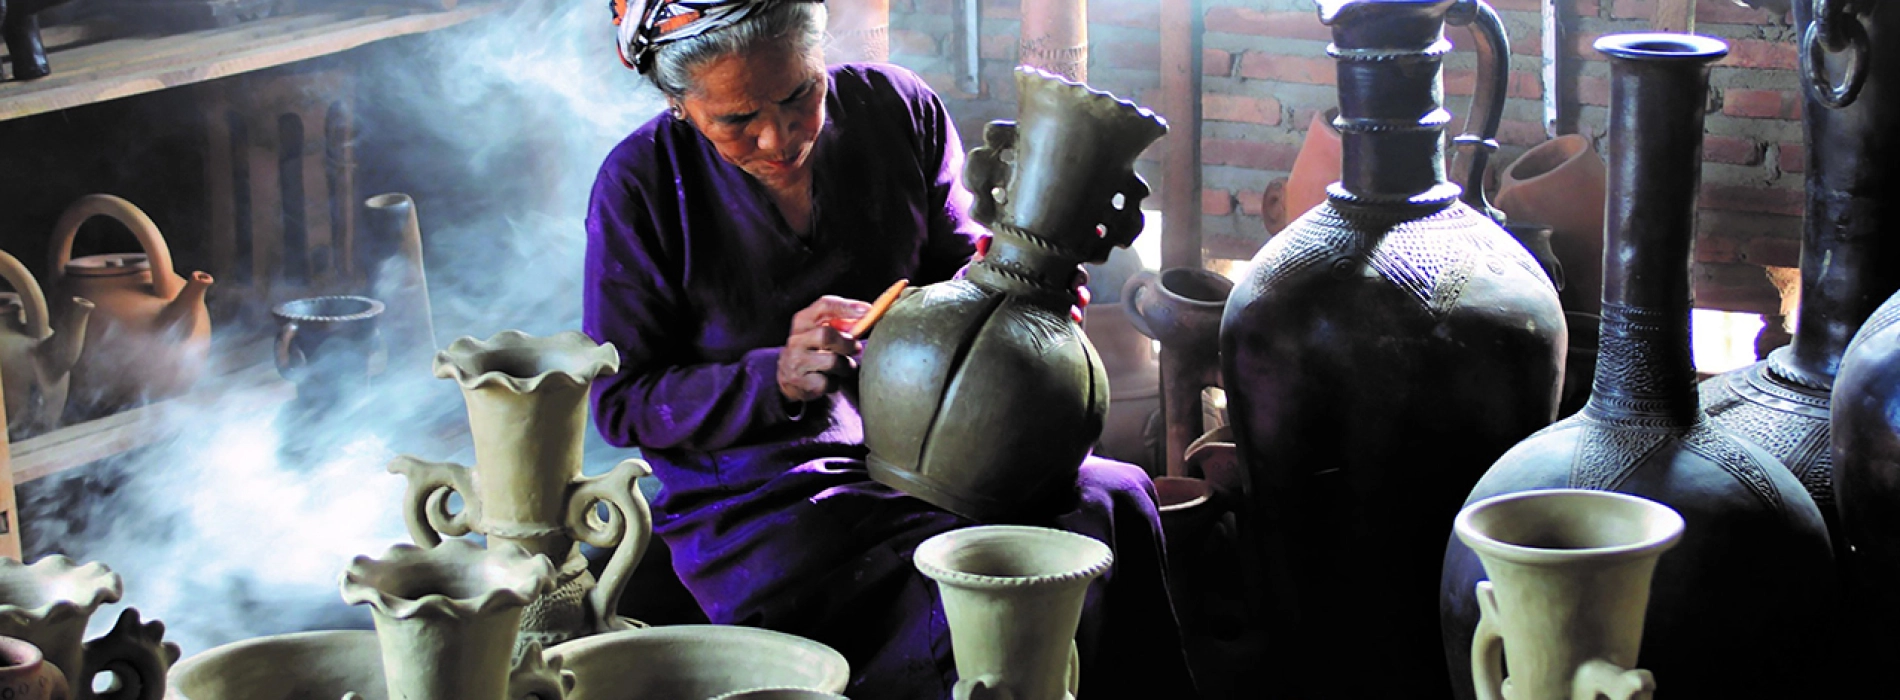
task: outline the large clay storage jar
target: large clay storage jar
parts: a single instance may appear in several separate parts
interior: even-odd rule
[[[1225,389],[1246,480],[1246,495],[1276,607],[1270,611],[1281,646],[1267,655],[1278,677],[1296,683],[1289,697],[1443,697],[1450,689],[1436,660],[1440,639],[1432,590],[1449,527],[1471,485],[1498,455],[1554,418],[1566,335],[1556,293],[1535,260],[1496,223],[1460,200],[1461,188],[1447,180],[1442,140],[1448,116],[1440,104],[1441,59],[1451,48],[1443,30],[1449,16],[1488,24],[1480,56],[1501,56],[1503,29],[1495,13],[1479,2],[1364,0],[1322,5],[1321,20],[1332,27],[1338,70],[1344,172],[1324,202],[1268,241],[1229,298],[1219,335]],[[1379,659],[1380,673],[1364,672],[1367,658]]]
[[[1595,47],[1611,58],[1610,159],[1602,323],[1594,390],[1583,410],[1511,448],[1471,491],[1470,502],[1532,489],[1569,488],[1616,491],[1655,500],[1680,512],[1688,528],[1676,550],[1659,562],[1642,639],[1642,663],[1672,697],[1832,697],[1835,581],[1829,542],[1818,510],[1804,488],[1771,454],[1704,419],[1698,407],[1689,329],[1692,293],[1688,271],[1694,232],[1709,65],[1728,53],[1726,43],[1684,33],[1603,36]],[[1455,539],[1448,544],[1441,590],[1447,663],[1455,678],[1467,674],[1472,635],[1481,614],[1472,590],[1484,571],[1471,550]]]
[[[70,385],[71,371],[80,354],[93,305],[89,300],[75,298],[62,305],[62,316],[54,320],[38,280],[13,256],[0,251],[0,277],[15,291],[7,295],[9,301],[17,303],[17,314],[0,321],[0,395],[4,394],[7,428],[10,439],[16,441],[58,426],[63,415]]]
[[[1835,470],[1842,540],[1847,543],[1848,567],[1858,618],[1858,642],[1867,646],[1862,659],[1878,661],[1900,648],[1900,606],[1893,592],[1900,589],[1900,425],[1900,295],[1894,295],[1870,317],[1846,351],[1831,396],[1832,459]]]
[[[154,222],[130,202],[112,195],[95,194],[81,197],[64,212],[55,227],[50,247],[49,295],[56,308],[79,296],[96,305],[86,329],[85,348],[73,370],[70,402],[85,415],[95,415],[136,403],[173,397],[187,391],[205,371],[212,333],[204,295],[213,280],[209,274],[194,271],[188,280],[175,273],[169,248]],[[98,215],[116,219],[140,242],[143,253],[114,253],[72,258],[73,245],[81,224]]]
[[[1564,267],[1564,283],[1559,293],[1565,311],[1596,315],[1601,296],[1604,205],[1606,172],[1604,163],[1586,136],[1569,133],[1530,148],[1501,173],[1496,205],[1512,222],[1533,222],[1551,227],[1550,249]]]
[[[1069,314],[1074,302],[1069,285],[1081,263],[1105,261],[1111,249],[1129,245],[1143,228],[1140,201],[1150,190],[1131,168],[1138,154],[1166,132],[1165,122],[1147,110],[1076,83],[1028,68],[1015,73],[1020,97],[1019,120],[987,125],[984,145],[971,153],[963,178],[977,200],[971,214],[996,234],[987,254],[961,279],[925,286],[897,300],[877,327],[862,356],[860,382],[868,469],[873,479],[957,514],[983,521],[1061,508],[1079,468],[1102,429],[1109,396],[1108,379],[1097,353]]]

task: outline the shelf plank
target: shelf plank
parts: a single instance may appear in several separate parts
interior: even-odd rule
[[[397,8],[377,8],[351,12],[309,12],[269,18],[228,27],[164,36],[131,36],[71,45],[50,52],[53,75],[34,81],[0,83],[0,121],[44,113],[216,79],[337,53],[380,40],[438,30],[453,26],[499,11],[500,3],[464,3],[452,11],[407,11]]]

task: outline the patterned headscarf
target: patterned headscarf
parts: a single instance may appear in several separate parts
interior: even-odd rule
[[[736,24],[758,10],[788,0],[610,0],[614,23],[617,27],[617,48],[623,64],[644,74],[651,70],[656,49],[665,44],[689,38]]]

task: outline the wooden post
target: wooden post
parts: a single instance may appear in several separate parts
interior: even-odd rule
[[[0,557],[22,560],[23,556],[16,493],[10,457],[10,442],[4,428],[7,422],[3,401],[0,401]]]
[[[1651,23],[1652,29],[1659,32],[1694,33],[1695,7],[1696,0],[1659,0]]]
[[[1200,40],[1204,20],[1201,0],[1162,0],[1160,14],[1161,100],[1157,110],[1169,121],[1170,133],[1163,139],[1161,198],[1163,217],[1161,268],[1202,267],[1201,187],[1202,53]],[[1166,427],[1166,474],[1183,477],[1185,450],[1200,434],[1202,410],[1201,387],[1194,380],[1204,368],[1183,367],[1180,358],[1164,349],[1160,357],[1164,423]]]

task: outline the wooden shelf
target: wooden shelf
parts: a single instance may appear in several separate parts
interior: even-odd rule
[[[112,30],[95,26],[48,29],[50,76],[37,80],[0,82],[0,121],[44,113],[216,79],[333,54],[380,40],[443,29],[499,11],[500,3],[464,3],[452,11],[427,11],[378,7],[349,10],[293,13],[221,28],[161,36],[122,36],[100,39]]]

